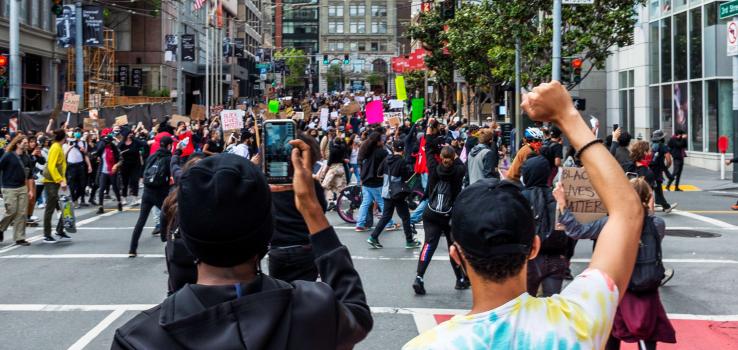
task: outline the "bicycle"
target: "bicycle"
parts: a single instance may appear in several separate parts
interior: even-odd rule
[[[336,200],[335,209],[341,219],[350,224],[355,224],[356,220],[354,214],[360,207],[362,200],[362,192],[361,185],[351,185],[344,188],[339,194]],[[421,188],[415,187],[407,198],[408,206],[411,211],[415,210],[424,199],[424,193]],[[374,207],[373,215],[380,216],[381,214],[377,207]]]

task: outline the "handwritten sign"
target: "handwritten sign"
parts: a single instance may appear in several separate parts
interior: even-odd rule
[[[191,108],[190,117],[193,120],[199,121],[201,120],[205,120],[206,118],[206,110],[205,106],[196,104],[193,104]]]
[[[361,111],[361,107],[358,102],[354,101],[353,101],[348,104],[342,107],[341,110],[341,114],[346,115],[351,115],[353,114]]]
[[[321,129],[326,130],[328,129],[329,108],[321,108],[320,113],[320,120],[319,125]]]
[[[244,124],[243,119],[245,112],[241,110],[222,110],[220,114],[221,123],[223,131],[232,130],[239,130],[243,128]]]
[[[292,117],[292,119],[297,121],[306,119],[305,118],[305,116],[304,112],[295,112]]]
[[[169,121],[169,124],[173,127],[177,128],[176,127],[179,122],[183,122],[187,125],[191,124],[190,123],[191,118],[190,118],[186,116],[175,114],[174,113]]]
[[[211,113],[210,116],[212,118],[219,116],[224,109],[224,106],[222,105],[212,105],[214,106],[210,106]]]
[[[395,128],[400,126],[401,122],[399,117],[395,116],[393,116],[388,119],[388,122],[390,126]]]
[[[84,118],[83,122],[83,126],[85,130],[89,130],[100,129],[100,120],[98,119],[88,118]]]
[[[127,115],[121,115],[123,116],[116,117],[115,120],[114,126],[123,126],[128,125],[129,122],[128,121]]]
[[[607,211],[604,205],[589,180],[588,174],[584,168],[568,167],[563,167],[561,177],[561,182],[565,192],[567,203],[567,207],[574,215],[579,223],[586,223],[594,221],[606,215]]]
[[[72,92],[65,92],[64,97],[62,108],[62,112],[78,113],[80,101],[80,96]]]

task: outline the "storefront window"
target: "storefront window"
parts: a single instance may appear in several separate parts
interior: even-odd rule
[[[660,129],[660,96],[659,94],[660,90],[658,86],[653,86],[655,87],[650,87],[650,91],[649,97],[650,103],[649,103],[651,111],[650,112],[650,122],[651,120],[650,126],[652,130]]]
[[[661,10],[662,14],[666,15],[666,14],[670,13],[672,9],[671,4],[671,0],[661,0]]]
[[[661,40],[661,82],[670,82],[672,78],[671,73],[672,66],[671,63],[672,44],[671,29],[671,17],[667,17],[661,20],[661,38],[664,40]]]
[[[650,39],[649,48],[650,62],[649,66],[650,74],[650,83],[655,84],[660,82],[659,67],[659,47],[660,43],[659,38],[659,22],[650,22]]]
[[[689,109],[687,85],[686,83],[673,84],[673,89],[674,119],[674,131],[678,130],[687,131],[688,129],[688,113]]]
[[[699,152],[703,151],[703,118],[702,110],[703,106],[702,101],[702,81],[698,81],[690,83],[690,103],[691,107],[690,112],[690,118],[691,128],[689,138],[690,136],[690,150]]]
[[[688,4],[688,0],[673,0],[674,4],[674,10],[677,11],[678,11],[685,8]]]
[[[674,16],[674,81],[685,80],[688,78],[687,67],[688,56],[687,47],[687,12],[683,12]]]
[[[698,7],[690,11],[689,31],[690,39],[690,52],[689,56],[690,78],[696,79],[702,77],[702,58],[701,54],[702,44],[702,26],[700,25],[701,21],[701,8]]]
[[[707,107],[708,149],[709,152],[717,152],[717,140],[721,135],[731,136],[733,131],[732,124],[732,100],[731,98],[732,88],[730,80],[711,80],[707,82]]]
[[[661,101],[662,107],[661,116],[662,116],[660,129],[663,130],[666,135],[671,135],[673,131],[672,122],[673,105],[672,90],[671,92],[672,87],[670,84],[661,86]]]

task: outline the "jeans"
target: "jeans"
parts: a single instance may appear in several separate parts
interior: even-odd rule
[[[384,207],[382,211],[382,216],[376,227],[374,229],[371,235],[371,238],[378,239],[383,230],[392,219],[393,214],[396,208],[398,215],[402,221],[406,242],[413,242],[413,235],[409,219],[410,215],[407,201],[403,199],[401,200],[384,199]]]
[[[349,164],[350,171],[349,171],[348,176],[348,180],[349,184],[351,181],[351,177],[352,173],[356,178],[358,184],[360,181],[360,165],[358,164]]]
[[[654,193],[654,198],[655,204],[661,205],[662,206],[664,210],[671,208],[671,206],[667,201],[663,193],[662,182],[658,181],[653,189]]]
[[[51,221],[55,210],[62,210],[59,206],[59,194],[60,184],[56,183],[44,183],[44,191],[46,199],[46,204],[44,212],[44,235],[51,238]],[[56,228],[57,233],[63,233],[62,217],[60,215]]]
[[[362,228],[368,227],[367,224],[373,222],[373,207],[372,205],[375,201],[383,212],[384,201],[381,195],[382,187],[372,187],[362,186],[362,202],[359,209],[359,216],[356,225],[357,228],[361,227]],[[390,220],[389,225],[394,225],[394,221]],[[368,218],[372,218],[371,222]]]
[[[0,232],[6,231],[11,224],[13,224],[14,230],[14,241],[26,240],[26,214],[28,203],[28,190],[26,186],[22,186],[15,188],[2,188],[2,192],[5,208],[5,215],[0,222]]]
[[[427,199],[424,198],[419,204],[417,208],[412,212],[410,219],[411,224],[416,224],[422,220],[423,215],[424,211],[427,206]],[[426,173],[421,174],[421,182],[424,190],[427,190],[428,174]]]
[[[152,190],[144,187],[144,192],[142,197],[142,201],[140,210],[139,217],[133,231],[130,244],[129,253],[136,253],[137,251],[138,243],[144,226],[153,207],[161,208],[167,194],[166,188],[163,190],[158,189]],[[166,234],[165,232],[160,234]]]

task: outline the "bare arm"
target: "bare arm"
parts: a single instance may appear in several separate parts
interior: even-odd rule
[[[590,268],[598,269],[610,277],[618,287],[621,299],[626,289],[632,273],[642,226],[643,210],[638,197],[621,170],[617,162],[603,145],[595,144],[586,149],[580,156],[592,184],[608,211],[609,218],[600,235],[590,263]],[[571,97],[563,86],[557,81],[540,85],[524,96],[522,106],[534,120],[552,121],[560,127],[575,149],[579,149],[596,138],[572,104]]]

